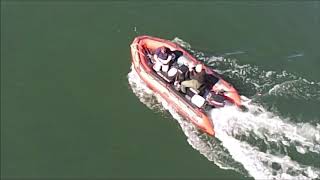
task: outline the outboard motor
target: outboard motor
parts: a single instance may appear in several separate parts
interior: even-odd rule
[[[221,95],[217,93],[211,92],[210,91],[206,97],[207,103],[212,106],[217,107],[223,107],[225,104],[225,98]]]

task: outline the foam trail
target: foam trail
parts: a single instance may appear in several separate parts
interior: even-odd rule
[[[212,110],[211,117],[215,125],[216,136],[229,151],[232,156],[236,161],[241,162],[250,175],[257,179],[307,179],[320,177],[320,169],[311,166],[307,166],[295,161],[293,161],[286,151],[289,146],[303,149],[303,154],[309,150],[318,154],[320,151],[320,141],[319,137],[320,127],[316,127],[306,124],[292,124],[283,120],[278,117],[273,117],[271,112],[267,112],[261,107],[252,104],[248,105],[249,112],[243,112],[233,106]],[[283,152],[274,152],[274,150],[270,148],[272,143],[275,143],[285,149]],[[268,148],[264,151],[262,146],[256,145],[259,141],[264,143]],[[253,136],[256,143],[249,143],[249,140]]]
[[[298,53],[300,54],[295,54],[287,56],[288,59],[297,58],[295,57],[300,57],[304,56],[304,53]]]
[[[221,56],[225,56],[234,55],[243,54],[247,52],[241,51],[233,51],[235,52],[225,53]]]
[[[234,122],[229,120],[230,129],[234,127],[233,131],[234,135],[242,135],[240,134],[248,135],[248,133],[253,133],[261,138],[265,138],[266,141],[273,142],[279,142],[285,146],[289,146],[288,142],[299,147],[300,151],[302,148],[304,152],[320,153],[320,126],[315,127],[307,123],[303,123],[295,124],[290,122],[289,119],[283,119],[267,111],[262,107],[257,105],[251,104],[246,104],[246,107],[250,110],[247,112],[242,112],[236,109],[231,109],[225,108],[219,109],[220,113],[218,114],[227,114],[228,112],[232,114],[231,118],[227,115],[222,116],[230,119],[234,118]],[[214,115],[213,119],[217,119]],[[234,124],[230,124],[231,122]]]

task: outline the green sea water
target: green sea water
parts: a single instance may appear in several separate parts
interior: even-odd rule
[[[46,178],[60,179],[64,178],[141,179],[187,179],[260,179],[256,177],[271,177],[256,169],[260,164],[267,171],[272,171],[275,178],[285,180],[287,174],[297,177],[301,176],[309,178],[320,176],[320,110],[320,52],[320,1],[273,1],[269,2],[251,1],[149,1],[63,1],[14,1],[2,0],[1,5],[1,179]],[[195,133],[189,136],[188,125],[184,125],[178,120],[160,108],[150,109],[139,101],[144,97],[137,97],[130,83],[131,65],[130,44],[136,36],[145,34],[171,40],[183,46],[194,55],[218,71],[239,90],[241,94],[252,101],[250,113],[242,113],[232,108],[221,109],[214,113],[220,121],[229,120],[223,116],[234,115],[231,122],[248,122],[238,126],[233,124],[238,133],[231,135],[222,130],[218,138],[211,139]],[[218,62],[212,56],[222,56],[226,59]],[[203,148],[199,142],[203,142],[213,148]],[[294,136],[295,131],[303,137]],[[230,147],[231,142],[239,146]]]

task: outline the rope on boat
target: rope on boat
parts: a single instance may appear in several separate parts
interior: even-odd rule
[[[151,59],[152,62],[153,60],[152,56],[148,49],[142,46],[138,43],[133,43],[132,45],[131,43],[131,48],[137,52],[145,57],[147,57]],[[137,45],[138,46],[146,51],[146,54],[142,52],[137,49]]]
[[[140,46],[142,49],[143,47],[137,43],[133,43],[135,44],[131,44],[131,48],[140,54],[144,56],[147,56],[145,54],[138,50],[136,46]]]

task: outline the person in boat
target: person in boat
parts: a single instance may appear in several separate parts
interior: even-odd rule
[[[172,61],[175,57],[174,53],[168,48],[164,46],[157,48],[154,55],[155,63],[153,67],[154,70],[158,72],[160,69],[164,72],[167,72],[169,69],[170,61]]]
[[[205,83],[205,77],[206,73],[204,69],[202,64],[197,64],[195,68],[194,68],[191,66],[189,66],[190,80],[185,80],[181,82],[181,86],[180,88],[183,93],[186,93],[186,89],[187,87],[192,88],[196,90],[198,90],[199,89],[201,85]]]

